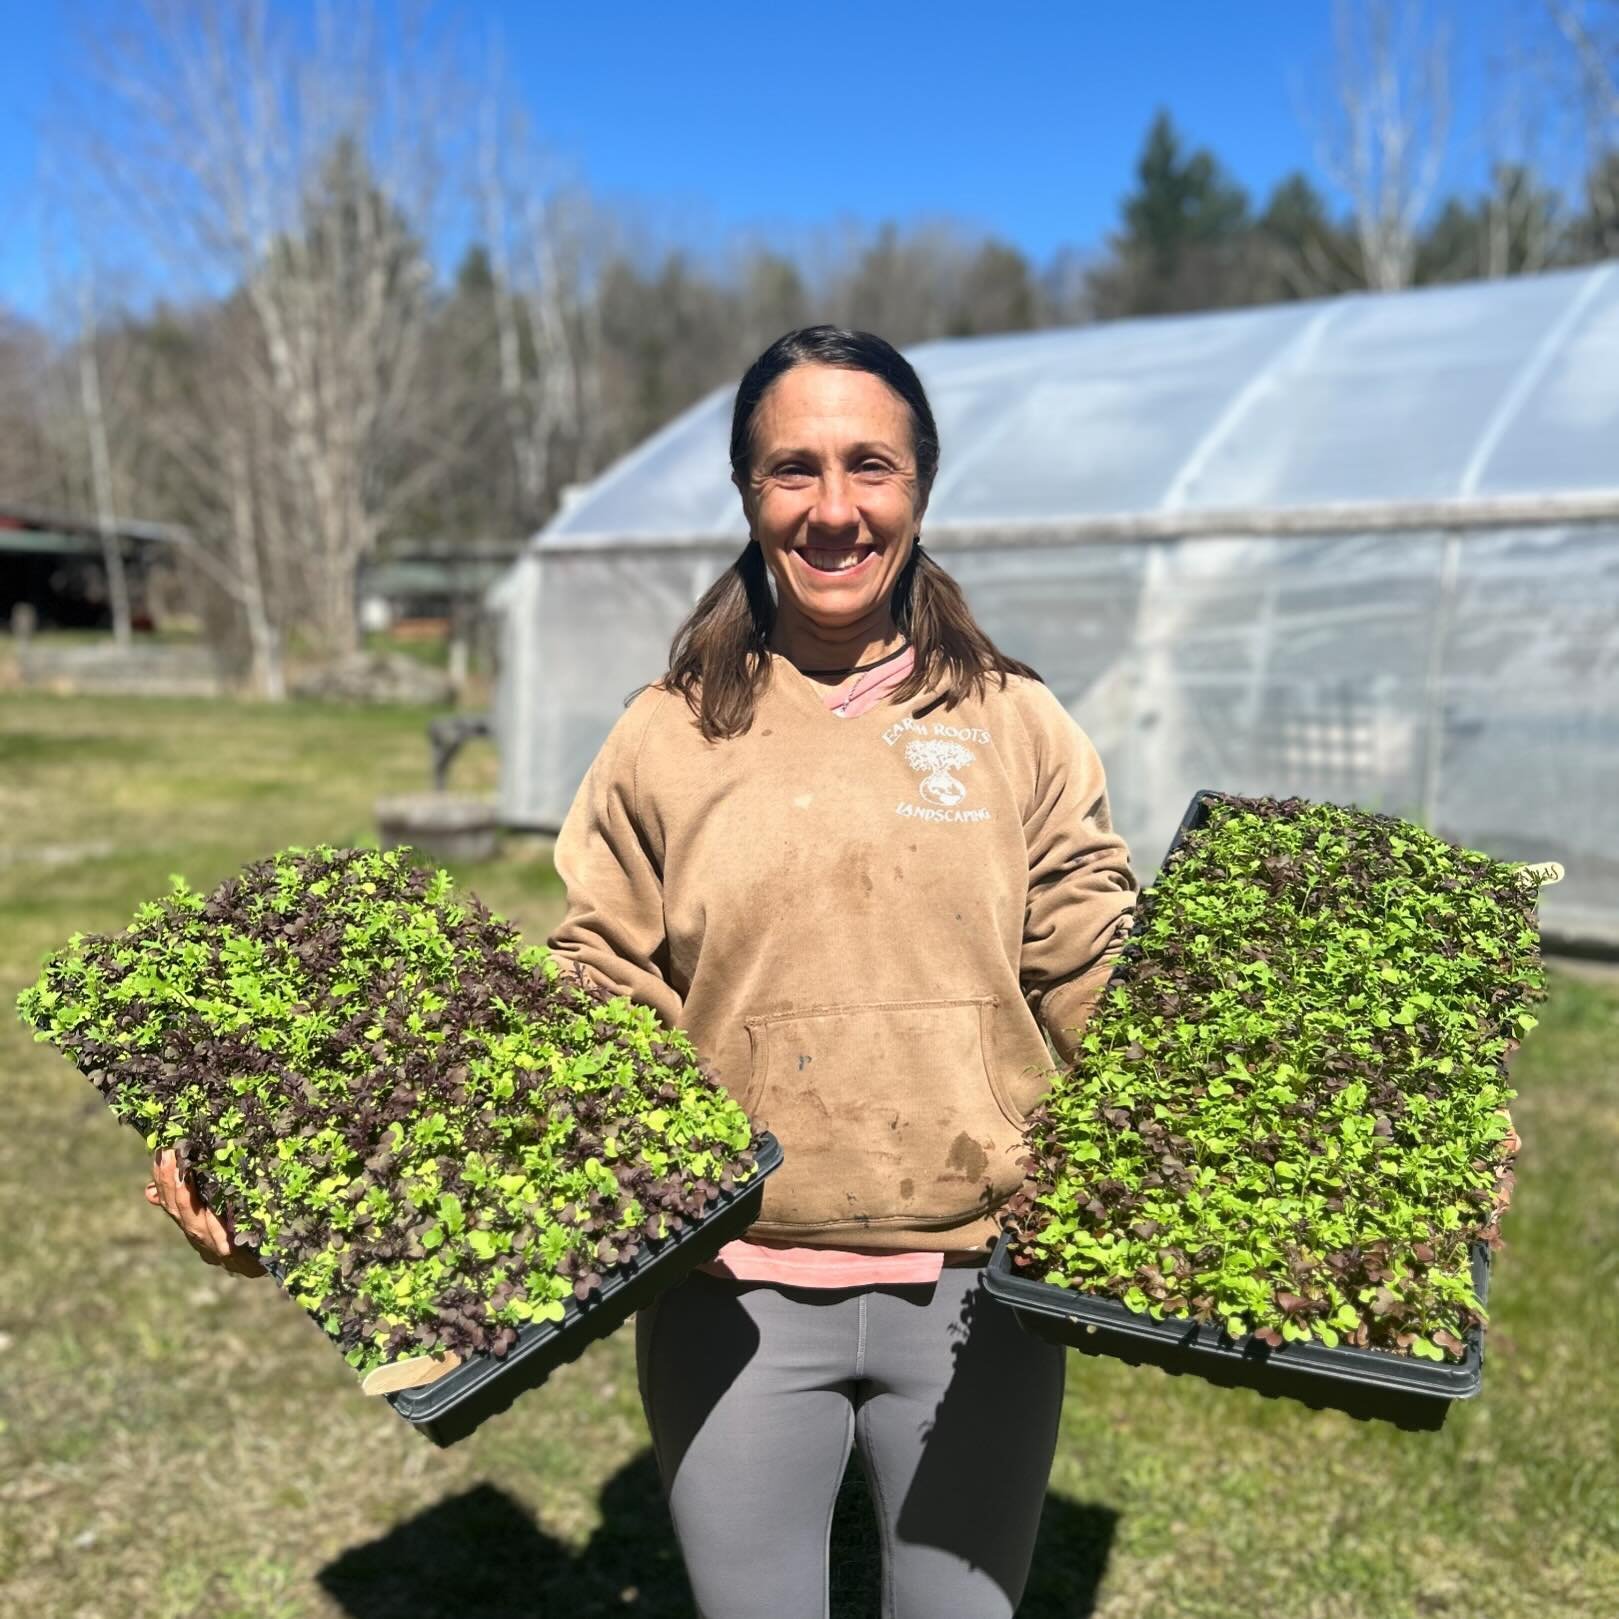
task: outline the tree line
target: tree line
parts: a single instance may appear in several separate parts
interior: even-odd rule
[[[1315,136],[1320,174],[1292,173],[1257,201],[1163,110],[1147,130],[1115,231],[1098,250],[1065,249],[1040,265],[1014,245],[959,224],[884,225],[815,252],[759,246],[721,262],[638,243],[629,224],[561,181],[494,78],[448,108],[429,42],[380,54],[361,28],[293,40],[268,4],[165,0],[129,35],[110,40],[94,144],[77,167],[84,215],[115,222],[118,248],[152,266],[165,295],[124,309],[107,293],[118,259],[92,237],[71,274],[73,321],[52,331],[0,314],[0,498],[42,508],[167,521],[178,531],[205,621],[265,693],[279,693],[289,635],[334,658],[354,648],[356,565],[400,540],[511,538],[535,529],[576,486],[740,368],[781,331],[819,319],[875,330],[900,343],[1527,273],[1619,255],[1619,10],[1550,7],[1582,118],[1583,180],[1554,186],[1522,150],[1501,156],[1479,195],[1435,195],[1449,124],[1446,43],[1413,0],[1340,7],[1335,91]],[[456,224],[469,245],[448,275],[435,271],[433,246]]]

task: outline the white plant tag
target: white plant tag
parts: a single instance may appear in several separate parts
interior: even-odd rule
[[[1544,887],[1561,881],[1565,875],[1565,869],[1560,863],[1552,861],[1522,865],[1519,869],[1520,880],[1527,885]]]

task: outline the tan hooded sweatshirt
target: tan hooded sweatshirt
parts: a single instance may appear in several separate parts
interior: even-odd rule
[[[823,689],[776,654],[748,733],[716,744],[704,740],[684,697],[654,687],[641,691],[615,725],[576,795],[555,847],[569,908],[549,944],[602,982],[684,1028],[719,1079],[785,1150],[749,1237],[854,1248],[961,1251],[993,1241],[996,1209],[1020,1185],[1021,1129],[1053,1072],[1041,1025],[1065,1058],[1094,1007],[1124,939],[1138,887],[1124,841],[1112,830],[1102,765],[1089,739],[1044,685],[1015,676],[951,710],[929,693],[846,719],[826,708]]]

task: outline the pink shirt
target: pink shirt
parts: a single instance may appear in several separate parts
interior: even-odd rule
[[[760,1281],[803,1287],[836,1288],[882,1284],[933,1282],[940,1276],[945,1256],[938,1252],[874,1252],[735,1239],[721,1248],[716,1257],[699,1268],[711,1274],[743,1281]],[[914,652],[908,645],[898,657],[856,678],[847,695],[839,697],[840,688],[828,688],[826,706],[841,717],[854,717],[877,705],[903,681],[914,665]]]

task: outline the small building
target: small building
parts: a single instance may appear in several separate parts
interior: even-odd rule
[[[7,505],[0,500],[0,629],[9,624],[18,605],[30,606],[39,628],[109,628],[111,619],[104,541],[96,519]],[[163,525],[122,521],[115,530],[137,628],[151,627],[150,586],[154,573],[165,565],[173,550],[172,537]]]
[[[360,563],[356,594],[363,629],[380,630],[405,622],[431,622],[447,630],[475,615],[490,587],[505,574],[526,548],[524,541],[415,540],[392,543],[379,554]]]

